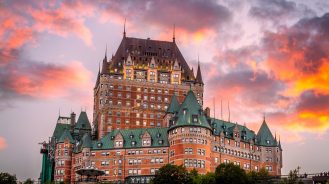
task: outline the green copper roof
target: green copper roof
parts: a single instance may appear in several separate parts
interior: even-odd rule
[[[70,129],[70,124],[68,124],[56,123],[56,125],[55,129],[53,133],[53,137],[54,137],[58,140],[59,140],[65,129]]]
[[[75,125],[75,129],[84,129],[91,130],[91,126],[87,116],[86,112],[82,111],[79,116],[77,123]]]
[[[179,108],[179,106],[180,106],[178,101],[176,95],[174,94],[171,99],[171,101],[169,105],[169,107],[168,107],[166,112],[168,113],[172,113],[173,114],[177,112],[178,112]]]
[[[82,148],[92,148],[92,142],[91,137],[89,133],[85,133],[83,136],[81,142],[82,140]]]
[[[242,140],[248,141],[255,138],[256,135],[255,135],[254,131],[248,129],[246,126],[222,120],[211,118],[210,121],[212,122],[211,125],[213,128],[213,132],[215,135],[219,135],[223,132],[227,138],[228,137],[233,138],[233,131],[236,126],[237,126],[241,136]],[[243,137],[243,136],[246,136],[244,140]]]
[[[69,130],[67,129],[65,129],[63,133],[59,139],[58,143],[59,142],[60,143],[64,143],[64,141],[68,139],[70,143],[72,143],[73,145],[74,141]]]
[[[207,128],[211,130],[211,128],[208,122],[206,117],[203,112],[202,108],[198,102],[193,92],[193,91],[190,90],[185,98],[183,103],[180,106],[178,113],[173,118],[173,123],[170,129],[175,127],[184,126],[197,126]],[[193,120],[196,119],[195,121]]]
[[[114,149],[115,143],[115,138],[118,136],[122,136],[123,140],[123,148],[138,148],[143,147],[142,144],[142,136],[146,133],[150,134],[151,140],[151,145],[147,147],[165,147],[169,146],[167,132],[168,128],[147,128],[145,129],[135,129],[119,130],[115,130],[111,132],[109,132],[106,136],[101,139],[97,141],[93,142],[93,149]]]
[[[275,138],[273,136],[265,120],[265,118],[257,134],[257,139],[259,144],[265,146],[277,146],[277,142]]]

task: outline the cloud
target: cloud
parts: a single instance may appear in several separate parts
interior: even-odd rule
[[[227,101],[230,101],[231,107],[231,120],[233,115],[234,121],[241,123],[245,121],[254,127],[255,122],[260,123],[260,117],[265,113],[269,124],[273,125],[273,130],[279,130],[290,141],[300,141],[301,133],[306,132],[314,133],[325,132],[329,129],[329,103],[328,99],[329,91],[329,77],[328,73],[329,69],[329,42],[327,38],[329,37],[329,13],[320,17],[306,18],[301,19],[291,26],[283,26],[278,28],[277,31],[266,31],[263,36],[259,44],[250,45],[234,49],[218,48],[212,63],[207,64],[207,68],[203,68],[207,86],[205,102],[208,106],[213,106],[213,97],[216,97],[216,104],[220,104],[221,98],[225,103],[225,110]],[[225,114],[228,113],[226,109]]]
[[[176,33],[185,40],[184,35],[188,35],[197,40],[201,39],[207,34],[213,34],[218,28],[231,20],[231,12],[224,6],[213,0],[208,1],[192,0],[185,1],[163,0],[154,2],[144,0],[146,1],[125,1],[118,3],[117,1],[113,1],[106,3],[101,3],[100,8],[106,10],[102,14],[102,20],[120,21],[122,25],[124,18],[127,18],[128,24],[135,30],[144,30],[145,26],[159,29],[162,34],[161,37],[171,37],[173,24],[176,24]]]
[[[329,37],[329,14],[326,14],[321,17],[316,17],[308,19],[303,19],[291,27],[280,29],[277,33],[270,32],[266,33],[263,40],[263,49],[267,54],[267,66],[279,80],[284,80],[292,86],[287,91],[287,95],[296,96],[307,90],[315,90],[324,93],[329,93],[328,82],[329,84],[329,79],[327,76],[327,72],[329,68],[329,42],[327,38]]]
[[[249,13],[250,16],[264,22],[270,22],[275,25],[282,25],[285,23],[289,20],[296,18],[305,17],[312,17],[316,15],[315,12],[305,5],[299,2],[298,4],[292,1],[284,0],[256,0],[253,6],[250,8]]]
[[[2,137],[0,137],[0,150],[2,150],[6,148],[7,146],[6,139]]]

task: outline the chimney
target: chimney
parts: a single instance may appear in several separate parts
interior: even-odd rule
[[[205,115],[208,117],[210,117],[210,108],[208,107],[206,107],[204,111]]]
[[[73,111],[70,116],[70,122],[72,131],[74,127],[76,120],[75,122],[76,116],[76,115]]]

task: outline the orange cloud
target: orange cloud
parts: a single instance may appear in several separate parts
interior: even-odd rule
[[[0,150],[2,150],[6,148],[7,146],[7,144],[5,138],[1,137],[0,138]]]
[[[75,61],[66,66],[41,66],[38,71],[28,71],[31,73],[23,73],[19,71],[12,71],[12,77],[8,85],[9,88],[14,91],[20,95],[25,95],[39,98],[40,97],[49,97],[62,96],[67,95],[67,92],[71,89],[78,88],[87,89],[91,89],[92,85],[90,79],[92,74],[79,62]]]

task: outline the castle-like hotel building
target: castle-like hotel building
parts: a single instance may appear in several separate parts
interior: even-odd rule
[[[273,135],[264,120],[257,134],[243,125],[210,117],[209,108],[203,109],[203,99],[204,85],[199,64],[195,76],[175,43],[175,37],[172,42],[126,37],[125,33],[116,54],[108,60],[106,54],[94,88],[94,104],[92,127],[85,111],[81,112],[77,120],[74,112],[68,117],[59,117],[52,137],[42,150],[43,156],[43,163],[41,175],[42,182],[49,180],[72,182],[83,179],[76,171],[86,168],[96,168],[106,173],[97,179],[108,181],[138,183],[148,183],[157,170],[162,166],[169,163],[179,165],[183,165],[189,170],[195,168],[202,174],[213,172],[220,163],[233,163],[248,171],[265,168],[273,175],[280,175],[282,166],[282,151],[280,143]]]

